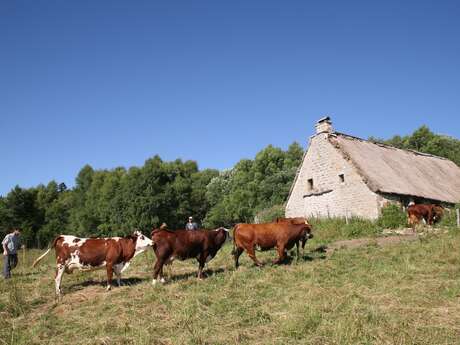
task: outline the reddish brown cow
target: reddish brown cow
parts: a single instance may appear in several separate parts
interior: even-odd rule
[[[309,225],[308,236],[303,237],[300,241],[296,242],[296,246],[297,258],[299,257],[299,248],[301,242],[302,252],[302,256],[304,252],[305,245],[308,239],[313,237],[313,235],[311,232],[311,226],[308,222],[304,217],[301,217],[287,218],[280,217],[276,219],[276,223],[283,222],[289,222],[295,224],[305,224]]]
[[[434,203],[432,210],[433,225],[440,221],[444,213],[444,208],[440,205],[435,205]]]
[[[238,260],[244,249],[257,266],[261,266],[255,255],[255,249],[266,250],[276,247],[278,252],[278,259],[273,262],[276,264],[282,263],[286,258],[286,250],[290,250],[295,245],[297,245],[297,256],[298,258],[299,242],[308,240],[313,237],[311,232],[312,228],[304,218],[295,218],[289,219],[283,218],[279,218],[276,222],[260,224],[236,224],[234,232],[234,249],[233,253],[235,262],[235,267],[238,268],[239,264]]]
[[[210,261],[214,257],[226,240],[228,236],[228,230],[222,227],[214,230],[169,230],[165,228],[155,229],[152,232],[153,247],[157,260],[155,264],[152,284],[156,284],[158,276],[161,283],[164,283],[163,266],[170,263],[175,259],[183,260],[191,258],[195,258],[199,261],[198,274],[198,278],[202,279],[203,275],[202,271],[206,263]]]
[[[140,232],[137,231],[132,235],[125,237],[99,238],[80,238],[68,235],[60,235],[54,240],[52,245],[45,253],[35,260],[33,267],[37,264],[49,253],[51,249],[55,249],[57,265],[55,280],[56,293],[59,297],[61,293],[60,286],[62,278],[64,272],[71,273],[76,269],[83,270],[90,270],[106,268],[107,272],[107,290],[111,290],[111,284],[113,273],[117,275],[117,282],[120,287],[121,283],[121,273],[128,268],[131,259],[144,251],[154,243]]]
[[[442,206],[434,204],[412,204],[407,208],[408,218],[408,223],[412,226],[413,230],[417,224],[423,219],[427,225],[432,225],[440,220],[443,214],[443,210]]]

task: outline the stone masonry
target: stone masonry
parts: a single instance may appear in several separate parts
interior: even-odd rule
[[[332,130],[332,126],[325,126],[324,121],[330,120],[326,118],[317,124],[317,134],[311,137],[309,146],[295,180],[286,207],[286,217],[295,217],[299,216],[312,217],[349,217],[356,216],[368,219],[376,219],[379,215],[380,208],[386,201],[382,196],[371,191],[353,165],[333,145],[328,138]]]

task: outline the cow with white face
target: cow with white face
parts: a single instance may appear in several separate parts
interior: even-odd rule
[[[107,272],[107,290],[111,289],[111,283],[114,272],[117,277],[117,282],[120,287],[121,283],[121,273],[128,268],[131,259],[144,251],[153,245],[152,240],[145,236],[140,231],[136,231],[131,235],[124,237],[98,238],[80,238],[69,235],[61,235],[55,238],[51,247],[33,263],[33,267],[45,257],[53,247],[55,249],[57,265],[55,278],[56,292],[58,296],[62,293],[60,287],[64,272],[71,273],[76,269],[84,271],[106,268]]]

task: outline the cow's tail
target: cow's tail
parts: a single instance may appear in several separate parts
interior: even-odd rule
[[[234,255],[236,254],[236,236],[238,228],[240,224],[236,224],[234,227],[233,236],[233,248],[231,254]]]
[[[55,248],[56,243],[59,238],[59,236],[55,238],[51,246],[46,250],[44,254],[43,254],[39,257],[33,262],[32,267],[34,267],[48,254],[51,250],[51,249]]]

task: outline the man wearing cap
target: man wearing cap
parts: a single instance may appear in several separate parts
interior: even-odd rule
[[[3,275],[5,279],[11,278],[11,270],[17,266],[18,260],[17,251],[20,247],[20,235],[21,229],[17,228],[10,233],[6,235],[2,242],[4,261]]]
[[[188,223],[187,221],[185,228],[187,230],[197,230],[198,228],[198,224],[193,221],[193,217],[191,215],[188,219]]]

